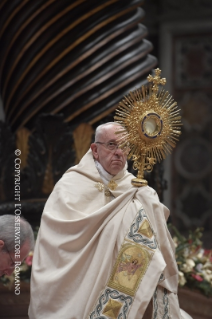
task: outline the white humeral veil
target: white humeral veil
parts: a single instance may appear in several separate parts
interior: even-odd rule
[[[113,178],[117,185],[116,190],[111,191],[113,199],[105,195],[104,191],[97,187],[99,183],[103,183],[93,159],[91,150],[89,150],[79,164],[69,169],[55,186],[45,206],[37,239],[33,260],[31,283],[31,296],[29,314],[29,319],[87,319],[95,304],[101,291],[105,288],[125,236],[138,211],[142,205],[152,225],[159,247],[157,263],[152,261],[136,293],[134,301],[129,311],[127,319],[141,319],[157,287],[161,290],[166,289],[169,295],[169,311],[174,319],[189,318],[184,312],[181,316],[177,296],[178,272],[174,254],[174,245],[166,225],[166,221],[169,215],[169,210],[160,202],[156,193],[153,189],[147,186],[135,189],[131,184],[132,175],[125,169]],[[163,272],[163,280],[159,280]]]

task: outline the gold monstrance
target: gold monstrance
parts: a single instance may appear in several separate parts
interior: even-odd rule
[[[138,187],[143,186],[148,184],[144,177],[144,171],[151,172],[154,164],[158,161],[160,161],[166,157],[167,153],[170,153],[175,146],[181,132],[181,120],[180,111],[176,103],[167,91],[159,88],[159,85],[163,85],[167,82],[165,78],[160,78],[161,70],[157,68],[155,71],[155,76],[148,75],[147,80],[151,83],[147,86],[143,86],[139,89],[129,93],[119,104],[118,108],[116,110],[115,121],[121,124],[123,128],[123,130],[118,131],[117,134],[121,134],[118,141],[122,149],[130,148],[128,159],[132,158],[133,162],[133,168],[138,170],[137,178],[132,180],[132,184]]]

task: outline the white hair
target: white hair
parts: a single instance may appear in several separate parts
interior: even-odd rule
[[[14,215],[3,215],[1,216],[0,217],[0,239],[4,241],[9,252],[14,252],[15,244],[15,222],[17,223],[17,221],[15,221],[15,217]],[[20,238],[19,236],[20,242],[20,246],[21,246],[26,242],[28,242],[31,250],[34,248],[34,234],[31,226],[25,219],[21,217],[20,220]]]
[[[112,125],[122,127],[121,124],[120,124],[116,122],[109,122],[102,124],[97,127],[95,133],[95,142],[97,142],[99,137],[99,136],[103,134],[103,131],[107,126]]]

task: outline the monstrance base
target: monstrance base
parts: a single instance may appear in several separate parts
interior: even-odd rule
[[[148,184],[147,180],[143,179],[136,178],[131,180],[131,184],[136,187],[138,187],[147,186]]]

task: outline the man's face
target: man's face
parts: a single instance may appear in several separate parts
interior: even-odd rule
[[[4,243],[4,241],[0,240],[0,277],[4,275],[8,275],[8,276],[12,274],[14,270],[15,266],[15,262],[22,262],[28,255],[30,250],[29,247],[28,243],[24,243],[21,248],[20,251],[20,258],[16,258],[15,253],[13,252],[8,252],[7,250],[3,249]]]
[[[106,171],[112,175],[116,175],[117,174],[124,168],[127,158],[127,154],[123,152],[120,148],[118,148],[114,150],[110,150],[106,148],[105,144],[96,144],[94,143],[90,145],[95,159],[100,162],[100,163]],[[102,129],[102,133],[99,135],[97,143],[98,142],[104,143],[113,142],[117,143],[117,139],[118,135],[114,133],[116,132],[120,129],[118,125],[112,125],[112,124],[107,126]]]

